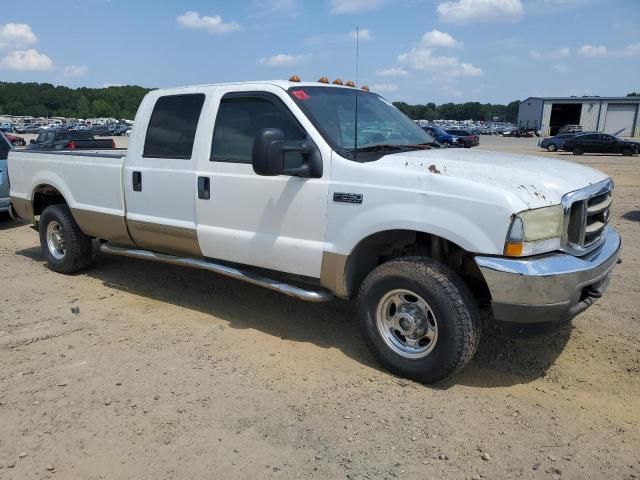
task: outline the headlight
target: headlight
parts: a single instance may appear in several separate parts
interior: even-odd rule
[[[508,232],[504,250],[505,256],[525,256],[549,252],[560,248],[564,221],[564,211],[562,205],[553,206],[524,211],[514,217]]]

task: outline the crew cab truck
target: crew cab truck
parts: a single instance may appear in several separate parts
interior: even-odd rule
[[[42,248],[50,269],[69,274],[91,265],[93,239],[98,239],[102,252],[205,269],[256,284],[314,303],[338,297],[357,300],[361,333],[377,359],[392,372],[423,382],[437,381],[455,373],[473,357],[481,335],[477,304],[488,303],[497,322],[565,322],[589,307],[604,291],[620,254],[621,238],[608,223],[613,185],[611,179],[599,171],[569,162],[467,149],[430,149],[433,138],[378,94],[351,87],[312,82],[272,81],[154,90],[147,95],[139,107],[126,155],[106,152],[9,152],[11,200],[14,213],[38,226]]]

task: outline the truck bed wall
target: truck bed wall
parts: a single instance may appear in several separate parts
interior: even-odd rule
[[[55,188],[62,195],[69,206],[78,225],[85,234],[124,245],[133,245],[126,226],[122,172],[124,157],[120,155],[93,153],[39,153],[24,151],[26,152],[11,152],[9,156],[9,169],[11,181],[11,200],[17,213],[34,224],[33,203],[35,192],[44,185]]]

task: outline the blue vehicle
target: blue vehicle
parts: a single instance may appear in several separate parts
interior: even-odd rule
[[[437,142],[443,145],[453,147],[460,147],[464,146],[463,143],[458,136],[450,134],[443,129],[439,127],[435,126],[426,126],[421,128],[429,133],[435,138]]]
[[[9,209],[10,204],[9,191],[9,181],[7,167],[7,162],[8,152],[14,148],[11,142],[0,132],[0,214],[5,214]]]

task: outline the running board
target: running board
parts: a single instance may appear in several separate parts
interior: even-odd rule
[[[258,275],[252,272],[210,262],[203,260],[176,256],[149,251],[112,246],[107,243],[102,243],[99,249],[104,253],[140,259],[148,260],[211,271],[222,275],[240,280],[276,291],[292,297],[311,302],[324,302],[332,300],[333,296],[330,292],[322,290],[309,290]]]

